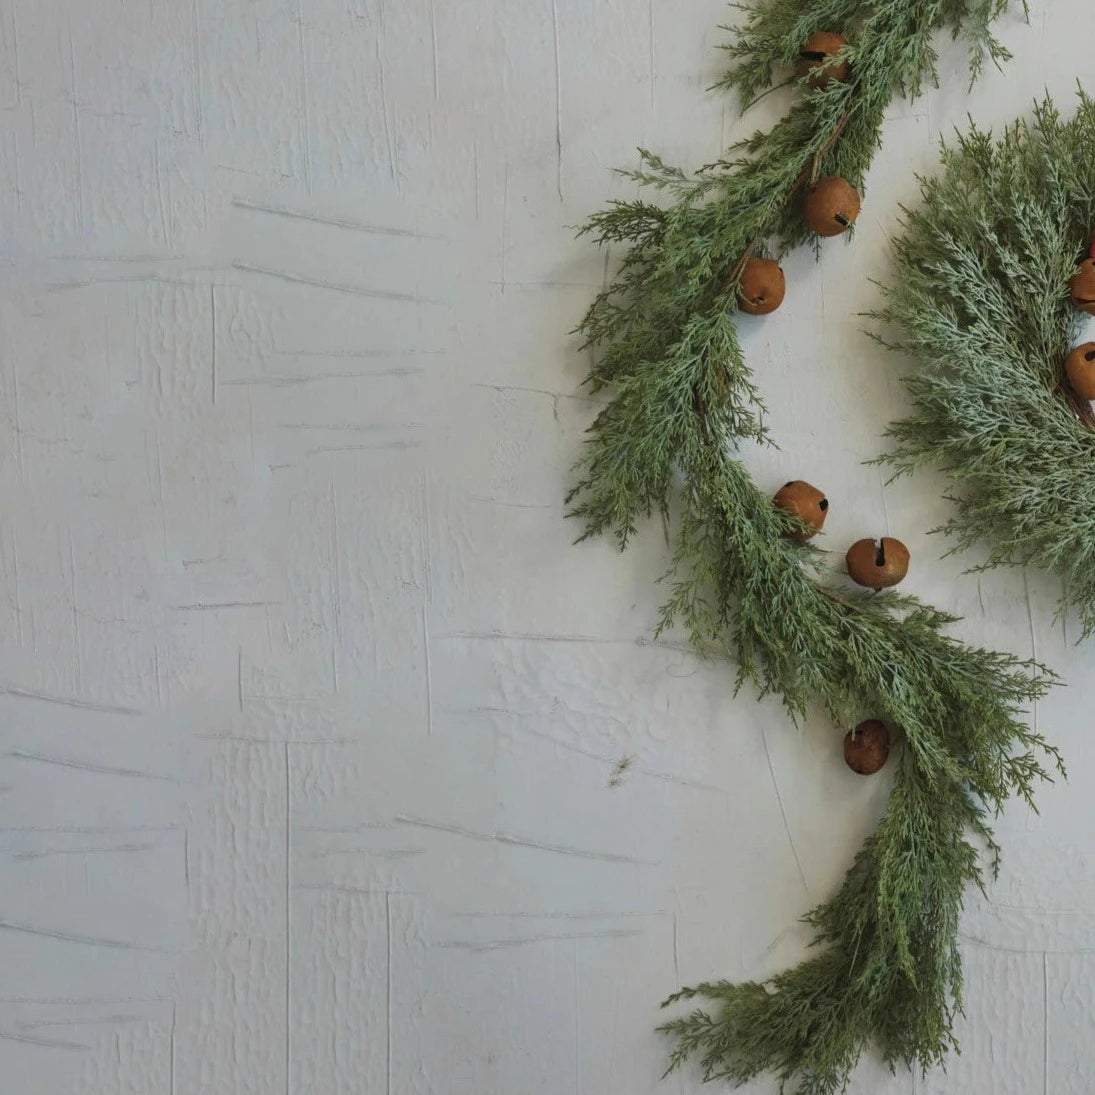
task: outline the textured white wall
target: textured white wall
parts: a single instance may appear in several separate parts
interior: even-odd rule
[[[572,547],[560,500],[594,404],[578,389],[585,365],[567,333],[602,280],[605,258],[567,229],[625,185],[609,173],[644,143],[692,166],[783,108],[775,97],[745,123],[708,86],[719,70],[719,0],[2,0],[0,8],[0,226],[4,251],[0,359],[0,1086],[5,1095],[371,1095],[696,1092],[695,1073],[658,1083],[665,1046],[652,1032],[661,996],[701,977],[760,977],[800,958],[805,938],[797,917],[833,889],[884,803],[887,784],[850,775],[826,720],[792,729],[776,704],[729,696],[729,668],[700,665],[681,644],[649,642],[666,548],[655,526],[621,559],[606,542]],[[852,538],[892,531],[915,552],[909,588],[967,616],[961,634],[1046,658],[1070,680],[1035,715],[1067,754],[1073,781],[1044,792],[1040,818],[1016,806],[1002,818],[1003,876],[964,920],[970,1015],[949,1077],[894,1078],[867,1062],[856,1093],[1088,1093],[1094,1088],[1095,910],[1091,646],[1079,650],[1051,613],[1057,590],[1036,573],[959,577],[965,560],[941,561],[939,479],[884,486],[866,460],[901,403],[899,368],[858,334],[900,202],[914,197],[914,172],[933,168],[937,138],[967,115],[995,123],[1022,112],[1045,85],[1064,101],[1089,66],[1095,11],[1085,0],[1039,0],[1030,20],[1002,24],[1018,59],[968,94],[962,54],[943,42],[941,90],[892,111],[855,243],[789,259],[790,294],[781,313],[743,329],[782,451],[747,454],[762,485],[808,473],[834,500],[826,538],[837,560]]]

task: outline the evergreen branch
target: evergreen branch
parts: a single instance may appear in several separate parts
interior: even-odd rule
[[[963,644],[942,632],[955,618],[903,595],[855,596],[818,581],[818,551],[788,537],[801,526],[760,493],[729,448],[747,439],[769,442],[761,403],[742,355],[733,314],[744,262],[752,252],[782,251],[812,239],[798,216],[796,195],[820,171],[860,184],[878,146],[883,114],[896,93],[914,95],[935,76],[934,32],[947,27],[970,45],[972,72],[1008,56],[989,31],[1007,0],[755,0],[730,55],[737,64],[721,83],[749,103],[772,85],[776,71],[793,63],[813,30],[843,30],[851,80],[807,93],[773,129],[738,144],[728,156],[689,175],[645,151],[632,179],[665,195],[666,205],[619,201],[591,218],[584,230],[599,241],[630,245],[612,285],[596,298],[578,329],[599,353],[588,381],[595,390],[613,386],[616,395],[595,421],[569,502],[587,537],[611,532],[623,549],[643,518],[657,511],[668,524],[673,497],[682,498],[669,590],[658,630],[683,626],[698,651],[737,660],[738,682],[781,697],[792,718],[819,704],[843,727],[868,714],[901,729],[903,744],[887,814],[856,859],[837,895],[808,914],[819,953],[763,984],[708,983],[683,990],[666,1003],[702,998],[710,1005],[664,1024],[674,1041],[669,1070],[696,1056],[707,1079],[747,1080],[768,1071],[803,1095],[833,1095],[843,1089],[863,1049],[873,1044],[888,1063],[931,1067],[953,1048],[952,1020],[961,1006],[962,979],[957,927],[965,889],[984,880],[975,838],[997,857],[988,820],[1015,794],[1027,801],[1061,758],[1023,719],[1024,707],[1046,693],[1054,677],[1039,665]]]
[[[884,291],[884,306],[877,317],[899,331],[894,347],[913,356],[919,370],[904,381],[912,397],[913,414],[889,427],[894,449],[883,459],[901,473],[929,463],[941,466],[953,485],[954,516],[942,527],[961,551],[986,542],[990,547],[985,566],[1034,565],[1060,574],[1067,588],[1059,608],[1074,607],[1087,636],[1095,627],[1095,455],[1095,416],[1089,403],[1072,390],[1063,372],[1064,357],[1077,339],[1079,314],[1070,306],[1068,282],[1095,229],[1095,169],[1090,152],[1095,135],[1095,102],[1081,91],[1076,116],[1065,122],[1049,100],[1036,107],[1032,120],[1011,126],[997,139],[973,127],[944,150],[942,175],[922,182],[922,203],[904,215],[904,231],[895,246],[896,271]]]

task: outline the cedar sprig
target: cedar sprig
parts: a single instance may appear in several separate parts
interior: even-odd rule
[[[918,370],[905,379],[914,413],[888,428],[895,447],[883,460],[902,474],[927,464],[941,467],[951,482],[954,512],[941,530],[954,538],[956,551],[989,545],[982,567],[1029,564],[1058,574],[1065,584],[1059,610],[1075,609],[1085,636],[1095,629],[1095,426],[1090,407],[1071,392],[1061,370],[1065,355],[1078,338],[1080,315],[1069,304],[1068,282],[1095,229],[1095,102],[1081,91],[1077,113],[1066,122],[1049,99],[1036,106],[1031,121],[1011,125],[998,138],[973,126],[943,150],[943,172],[922,182],[921,202],[904,214],[903,232],[895,244],[895,271],[884,288],[884,306],[877,316],[893,330],[888,343],[912,356]]]
[[[737,661],[738,682],[781,697],[793,718],[820,704],[842,728],[869,714],[902,729],[903,747],[895,764],[895,786],[885,816],[852,865],[838,894],[809,913],[818,954],[764,983],[711,982],[686,989],[666,1003],[700,999],[705,1005],[663,1026],[674,1042],[670,1070],[696,1057],[706,1078],[745,1081],[767,1071],[805,1095],[831,1095],[843,1089],[861,1053],[872,1044],[891,1065],[932,1067],[954,1047],[953,1022],[963,999],[957,925],[966,888],[984,883],[983,849],[994,872],[997,853],[989,821],[1013,795],[1032,803],[1035,786],[1060,764],[1058,753],[1027,725],[1023,710],[1051,687],[1052,675],[1035,663],[965,645],[944,632],[955,619],[910,597],[857,595],[819,580],[819,551],[788,538],[797,521],[771,505],[730,450],[744,440],[769,442],[761,403],[740,349],[733,313],[743,261],[751,253],[780,252],[810,239],[797,214],[798,192],[816,176],[836,173],[859,185],[876,151],[884,112],[896,93],[914,94],[935,75],[934,32],[948,27],[971,45],[971,70],[1006,56],[989,31],[1006,0],[895,0],[874,6],[852,0],[757,0],[730,54],[737,65],[722,83],[749,102],[770,86],[813,30],[845,30],[853,79],[803,96],[780,123],[734,147],[728,156],[690,175],[646,151],[631,178],[661,199],[620,201],[591,217],[584,231],[602,243],[627,245],[615,280],[594,302],[579,328],[598,353],[588,383],[615,395],[596,419],[569,501],[586,537],[610,532],[624,548],[644,518],[657,512],[675,532],[674,558],[660,628],[684,628],[697,650]]]

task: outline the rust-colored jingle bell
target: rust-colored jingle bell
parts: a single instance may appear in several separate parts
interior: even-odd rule
[[[884,537],[877,542],[869,538],[858,541],[846,552],[846,563],[849,576],[859,585],[879,590],[897,585],[907,574],[911,555],[906,546],[899,540],[889,537]]]
[[[774,503],[806,524],[809,529],[789,533],[793,538],[803,540],[810,538],[820,531],[826,519],[829,503],[823,492],[805,481],[796,480],[786,483],[777,493],[774,498]]]
[[[1074,306],[1090,315],[1095,315],[1095,258],[1089,258],[1080,263],[1070,281],[1070,295],[1071,301]]]
[[[1089,342],[1074,348],[1066,358],[1065,367],[1069,383],[1075,392],[1082,398],[1088,400],[1095,400],[1095,342]]]
[[[820,237],[831,237],[843,233],[856,221],[861,209],[861,198],[855,187],[844,178],[837,176],[826,176],[816,182],[807,192],[802,205],[802,217],[807,226]]]
[[[828,31],[817,31],[810,35],[802,46],[796,68],[796,74],[807,79],[808,86],[814,90],[823,89],[833,83],[847,83],[851,74],[851,66],[847,60],[837,60],[836,56],[847,46],[847,40],[839,33]]]
[[[881,770],[887,762],[890,749],[889,731],[881,721],[872,719],[863,722],[845,736],[843,746],[844,758],[849,768],[861,775],[872,775]]]
[[[783,271],[776,260],[750,257],[743,267],[740,279],[738,300],[741,311],[747,314],[756,316],[767,315],[776,310],[783,301],[785,294],[785,279]]]

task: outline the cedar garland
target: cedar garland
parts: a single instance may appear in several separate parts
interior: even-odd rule
[[[970,44],[972,73],[1007,56],[988,30],[1007,0],[896,0],[874,5],[855,0],[756,0],[729,52],[736,64],[722,82],[748,105],[774,84],[777,73],[793,67],[804,40],[814,31],[839,29],[850,41],[840,57],[850,65],[851,79],[811,90],[807,76],[796,81],[802,98],[772,130],[737,144],[727,157],[690,175],[643,150],[640,169],[624,174],[669,201],[614,201],[582,229],[601,243],[627,245],[613,284],[597,297],[578,329],[598,352],[588,383],[595,391],[611,387],[615,395],[595,420],[569,501],[584,538],[610,532],[624,549],[644,518],[658,512],[675,535],[669,593],[658,630],[683,626],[696,650],[737,661],[737,682],[780,695],[792,719],[820,704],[843,731],[866,717],[881,719],[902,737],[886,816],[853,863],[837,895],[809,913],[817,955],[763,983],[705,982],[666,1001],[703,1000],[707,1005],[663,1024],[673,1043],[670,1070],[696,1057],[705,1077],[742,1083],[766,1071],[806,1095],[833,1095],[844,1087],[862,1051],[872,1044],[889,1064],[937,1066],[954,1046],[953,1019],[961,1005],[962,975],[956,928],[966,887],[985,883],[975,837],[997,858],[988,820],[1014,795],[1031,803],[1034,788],[1061,759],[1025,721],[1023,708],[1048,690],[1053,676],[1037,664],[965,645],[944,633],[954,618],[900,593],[863,594],[819,578],[821,553],[791,536],[805,527],[760,492],[732,450],[744,439],[770,443],[760,402],[738,342],[734,312],[742,269],[751,254],[777,253],[810,240],[794,199],[820,173],[842,176],[859,186],[879,144],[884,111],[896,93],[915,94],[934,74],[934,34],[944,26]]]

